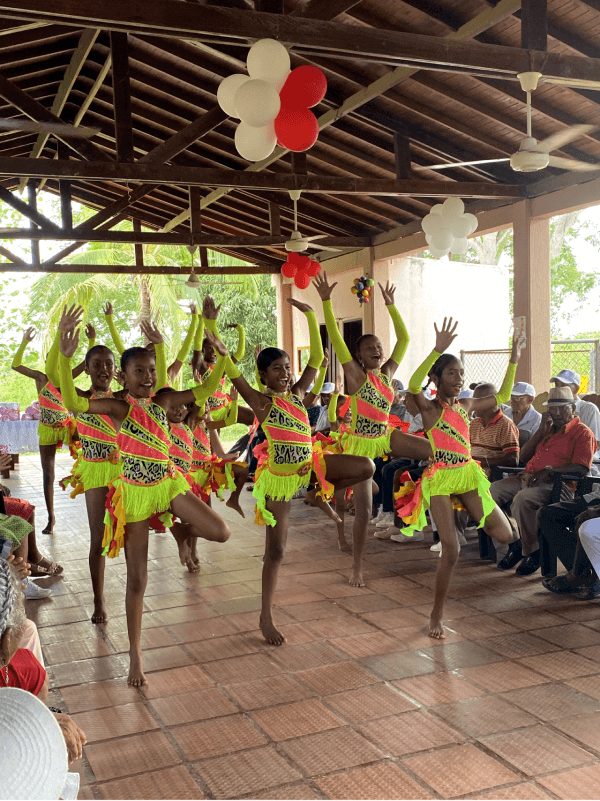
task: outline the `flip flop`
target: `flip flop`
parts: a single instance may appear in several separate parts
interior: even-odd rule
[[[31,562],[31,577],[48,576],[56,576],[62,574],[64,569],[62,566],[57,563],[51,561],[45,557],[42,557],[38,563]]]
[[[543,579],[542,583],[545,588],[551,592],[558,594],[577,593],[581,591],[582,585],[575,586],[569,582],[565,575]],[[556,582],[553,587],[552,582]]]

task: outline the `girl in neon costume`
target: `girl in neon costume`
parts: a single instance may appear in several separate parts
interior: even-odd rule
[[[394,395],[391,380],[405,354],[409,341],[408,333],[400,314],[394,304],[395,288],[388,283],[385,288],[379,284],[384,301],[394,325],[397,341],[390,358],[384,361],[382,342],[373,334],[362,335],[357,342],[356,353],[353,357],[340,334],[335,318],[330,298],[337,283],[329,285],[325,270],[313,282],[322,300],[327,331],[343,369],[351,401],[352,421],[350,431],[345,432],[339,440],[344,454],[363,455],[371,458],[392,456],[413,458],[420,461],[431,458],[431,448],[427,441],[393,428],[390,423],[390,411]],[[360,567],[372,505],[369,486],[369,496],[363,499],[355,494],[356,520],[360,519],[361,525],[354,528],[353,545],[354,557]],[[356,577],[356,586],[363,586],[362,574],[359,567]]]
[[[322,493],[327,498],[334,490],[353,485],[365,496],[374,470],[373,462],[365,457],[336,455],[314,450],[308,418],[302,399],[315,377],[323,358],[323,350],[316,317],[311,306],[290,298],[288,302],[306,315],[310,333],[310,357],[307,366],[298,381],[290,388],[291,367],[288,355],[278,348],[266,348],[260,352],[257,363],[260,379],[265,388],[262,392],[255,389],[243,378],[235,366],[228,367],[228,375],[256,416],[267,437],[268,453],[256,472],[255,495],[259,516],[266,524],[266,546],[262,579],[262,606],[260,620],[260,628],[267,642],[274,645],[282,645],[285,639],[274,624],[272,616],[273,597],[286,545],[291,498],[298,489],[309,485],[312,469],[322,488]]]
[[[62,397],[57,387],[59,383],[57,367],[58,349],[58,331],[47,356],[44,372],[24,366],[22,360],[27,346],[35,338],[35,330],[31,327],[24,332],[23,339],[11,363],[11,368],[17,372],[33,379],[38,393],[41,413],[38,431],[44,495],[48,516],[48,522],[42,533],[53,534],[55,522],[54,505],[54,489],[56,449],[62,447],[63,442],[70,443],[70,436],[75,428],[73,418],[65,407]],[[94,326],[88,325],[85,330],[89,340],[89,347],[93,346],[95,339]],[[73,377],[80,375],[84,368],[83,362],[73,370]],[[76,312],[76,306],[74,303],[67,313],[73,316]]]
[[[464,366],[455,356],[444,353],[456,337],[456,326],[451,319],[445,320],[440,331],[435,324],[436,340],[435,348],[410,379],[408,390],[422,416],[423,425],[433,450],[432,463],[425,471],[416,486],[408,487],[415,492],[409,500],[403,487],[399,493],[399,512],[407,526],[402,532],[409,536],[426,525],[425,511],[429,508],[434,518],[442,545],[441,558],[436,577],[435,598],[430,620],[429,637],[444,638],[442,622],[444,604],[454,566],[458,558],[459,548],[454,520],[452,496],[456,497],[489,536],[503,543],[511,541],[511,529],[505,516],[494,502],[489,491],[490,484],[479,464],[471,456],[468,415],[456,399],[464,384]],[[501,389],[496,395],[473,400],[472,409],[476,414],[509,400],[521,351],[520,338],[514,335],[510,362]],[[427,400],[423,391],[430,383],[434,384],[437,392],[435,400]],[[422,389],[422,383],[427,375],[430,379]]]
[[[181,561],[185,565],[189,552],[187,537],[194,536],[224,543],[230,536],[229,528],[221,518],[194,495],[186,480],[169,460],[170,444],[166,411],[173,406],[194,402],[204,403],[217,386],[224,367],[224,359],[217,365],[207,385],[180,392],[165,392],[153,400],[157,377],[155,358],[145,348],[130,348],[121,355],[121,368],[128,390],[127,401],[113,398],[95,399],[80,398],[76,393],[70,370],[70,359],[76,350],[78,342],[78,331],[61,333],[59,369],[65,404],[75,411],[109,416],[117,432],[117,441],[123,460],[122,474],[109,489],[104,541],[105,551],[111,557],[116,556],[124,544],[127,566],[126,612],[130,647],[130,668],[128,683],[133,686],[146,685],[140,641],[143,601],[147,578],[149,520],[155,514],[173,512],[186,527],[173,533],[178,543]],[[223,344],[213,337],[213,345],[224,358],[228,354]],[[155,342],[161,335],[156,331]]]

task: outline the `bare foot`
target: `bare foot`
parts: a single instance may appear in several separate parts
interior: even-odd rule
[[[338,544],[340,551],[352,553],[352,547],[347,541],[344,536],[338,536]]]
[[[278,631],[274,625],[272,620],[264,621],[262,615],[260,616],[259,626],[266,641],[270,644],[277,646],[281,646],[286,640],[284,636]]]
[[[195,573],[200,571],[200,565],[199,560],[195,561],[191,554],[186,560],[186,564],[187,568],[190,573]]]
[[[53,535],[54,531],[53,531],[55,523],[55,518],[53,517],[49,517],[46,527],[42,530],[42,533],[45,534],[49,535]]]
[[[231,508],[240,514],[245,519],[245,515],[239,503],[239,499],[232,496],[227,500],[226,505],[227,507]]]
[[[148,681],[143,671],[142,658],[141,653],[139,654],[130,654],[130,669],[128,679],[128,685],[137,687],[148,686]]]
[[[95,624],[103,624],[107,622],[109,618],[106,610],[104,604],[104,600],[99,602],[95,602],[93,614],[91,618],[91,622]]]
[[[351,586],[360,587],[365,586],[363,578],[361,569],[354,567],[352,573],[349,583]]]
[[[184,532],[180,531],[177,524],[171,528],[171,532],[177,543],[181,565],[187,565],[187,561],[191,559],[191,549],[186,536]]]
[[[319,496],[317,495],[317,491],[314,489],[307,492],[306,499],[311,506],[321,509],[330,519],[337,523],[342,523],[341,519],[331,506]]]
[[[443,628],[441,619],[437,619],[431,616],[430,620],[429,633],[429,637],[437,639],[446,639]]]

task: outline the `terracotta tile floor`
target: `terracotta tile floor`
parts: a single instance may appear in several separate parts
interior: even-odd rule
[[[152,535],[143,634],[149,686],[144,692],[127,687],[127,641],[124,601],[126,569],[123,557],[107,565],[107,598],[111,620],[103,627],[89,623],[92,597],[87,564],[87,530],[84,500],[56,492],[58,526],[54,537],[38,535],[44,551],[65,566],[63,578],[41,580],[55,589],[52,599],[28,603],[28,614],[37,622],[50,677],[51,703],[71,713],[89,735],[83,758],[74,768],[83,777],[80,798],[424,799],[429,798],[540,799],[598,798],[600,777],[600,606],[545,592],[536,576],[521,578],[480,560],[474,536],[462,551],[450,591],[445,642],[427,638],[427,623],[438,559],[427,542],[404,545],[369,538],[365,561],[366,589],[348,586],[351,558],[338,552],[334,527],[318,512],[294,501],[287,552],[276,597],[277,620],[289,641],[281,650],[267,646],[257,631],[263,532],[252,523],[251,493],[242,492],[246,521],[217,502],[233,533],[226,545],[200,544],[201,573],[191,576],[180,565],[169,535]],[[26,497],[38,506],[38,523],[44,523],[38,457],[24,458],[8,483],[16,496]],[[62,453],[57,459],[57,479],[70,470],[70,458]]]

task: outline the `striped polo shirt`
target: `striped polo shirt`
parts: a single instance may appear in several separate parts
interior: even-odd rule
[[[470,425],[471,450],[473,458],[477,459],[481,458],[497,456],[514,452],[519,453],[519,435],[516,425],[500,409],[486,427],[481,418],[475,418]]]

